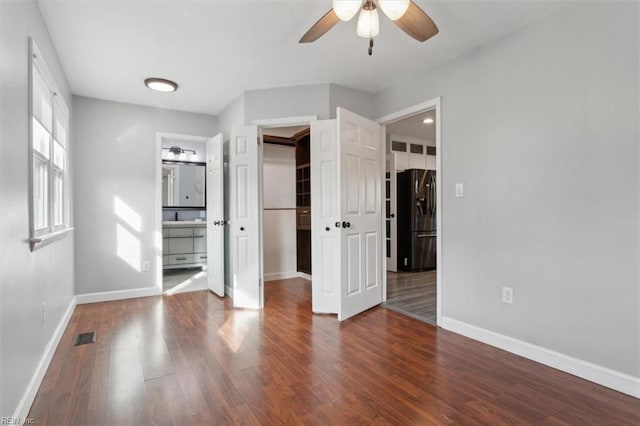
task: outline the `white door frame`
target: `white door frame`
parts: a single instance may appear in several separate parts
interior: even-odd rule
[[[155,157],[156,171],[155,175],[156,191],[155,198],[156,212],[154,224],[154,233],[156,237],[155,245],[156,253],[155,257],[156,261],[155,279],[155,283],[161,294],[163,287],[163,282],[162,225],[162,143],[164,139],[181,140],[187,142],[202,142],[204,147],[211,136],[199,136],[179,134],[160,132],[156,132],[156,144]]]
[[[442,244],[442,175],[441,171],[442,167],[441,160],[441,96],[430,100],[381,117],[375,121],[384,126],[403,119],[432,110],[436,111],[435,123],[436,127],[436,172],[438,177],[436,181],[437,195],[437,211],[436,215],[437,225],[437,265],[436,300],[437,304],[436,325],[440,325],[442,318],[442,290],[443,284],[442,261],[443,257]],[[383,291],[385,301],[387,292],[386,283],[386,279],[383,279]],[[383,264],[383,276],[386,277],[386,261]]]
[[[318,115],[310,115],[308,116],[298,116],[264,119],[258,119],[252,120],[251,125],[256,125],[258,128],[258,136],[262,142],[263,139],[263,129],[284,127],[301,126],[309,126],[312,121],[318,120]],[[264,276],[264,271],[263,269],[261,278],[263,284],[261,288],[262,293],[261,297],[264,301],[264,289],[265,285]],[[264,158],[261,156],[258,162],[258,167],[263,169],[264,165],[263,162]],[[261,237],[261,241],[263,241],[263,224],[261,220],[259,233]],[[259,189],[263,194],[264,191],[264,185],[261,185]],[[262,193],[260,197],[264,197]]]

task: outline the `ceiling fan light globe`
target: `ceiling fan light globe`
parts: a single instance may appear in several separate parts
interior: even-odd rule
[[[336,14],[340,20],[344,21],[348,21],[352,19],[360,9],[362,5],[362,0],[333,0],[333,9]]]
[[[357,26],[357,35],[361,37],[368,38],[373,38],[379,34],[379,17],[377,9],[373,9],[369,10],[362,9],[359,16]]]
[[[379,0],[378,4],[388,18],[395,21],[401,18],[407,11],[410,4],[410,0]]]

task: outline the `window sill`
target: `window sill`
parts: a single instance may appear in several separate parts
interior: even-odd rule
[[[71,227],[35,238],[31,238],[30,241],[31,250],[32,252],[40,248],[50,244],[54,242],[64,238],[72,232],[74,228]]]

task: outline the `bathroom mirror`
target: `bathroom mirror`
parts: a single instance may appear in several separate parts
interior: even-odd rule
[[[162,203],[163,207],[172,208],[205,208],[206,193],[205,190],[205,163],[193,162],[177,162],[162,160]]]

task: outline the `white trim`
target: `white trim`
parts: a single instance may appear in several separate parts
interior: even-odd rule
[[[287,279],[299,277],[299,273],[295,271],[291,272],[268,273],[264,273],[264,281],[265,283],[271,281]]]
[[[400,120],[419,114],[428,110],[432,110],[440,107],[440,97],[409,107],[394,113],[389,114],[379,118],[375,120],[382,125],[387,125]]]
[[[77,304],[85,304],[119,300],[153,296],[157,296],[162,294],[162,289],[155,286],[150,287],[132,289],[111,291],[104,292],[90,293],[76,295],[76,300]]]
[[[305,279],[311,281],[312,279],[312,275],[302,272],[297,272],[297,277]]]
[[[436,114],[435,118],[436,132],[436,172],[437,176],[436,181],[436,214],[437,228],[436,251],[437,255],[436,270],[436,297],[437,301],[436,306],[436,325],[440,324],[442,320],[442,308],[443,304],[442,300],[443,290],[443,249],[442,245],[443,237],[443,210],[442,183],[443,179],[442,166],[442,119],[441,98],[439,97],[429,102],[434,104]]]
[[[22,396],[14,412],[13,417],[20,419],[21,424],[26,420],[46,372],[61,339],[71,318],[77,303],[76,297],[73,297],[56,328],[47,345],[29,383]]]
[[[61,239],[65,237],[72,232],[75,228],[69,227],[70,228],[65,228],[52,233],[46,234],[39,237],[30,239],[32,252],[39,248],[47,245],[53,242]]]
[[[312,121],[316,121],[318,119],[318,115],[311,115],[307,116],[300,116],[280,118],[262,119],[252,120],[251,124],[260,127],[264,128],[285,127],[295,126],[302,125],[309,125]]]
[[[443,328],[470,338],[510,352],[526,358],[618,391],[640,399],[640,378],[625,374],[576,358],[485,329],[447,317],[442,317],[439,325]]]
[[[436,98],[425,102],[379,118],[376,121],[382,125],[386,125],[424,112],[430,110],[436,110],[435,124],[436,126],[436,167],[437,177],[436,182],[437,186],[436,191],[437,201],[436,217],[437,223],[437,236],[436,295],[437,303],[436,324],[440,325],[442,321],[442,298],[443,276],[442,261],[443,257],[442,242],[442,220],[443,216],[442,191],[442,180],[441,137],[442,133],[441,106],[441,97]]]
[[[156,169],[155,184],[156,188],[155,201],[156,210],[154,229],[156,240],[155,244],[156,250],[155,256],[156,260],[155,280],[155,284],[161,294],[163,290],[163,258],[162,247],[163,239],[162,235],[163,231],[162,224],[163,211],[162,200],[162,143],[163,139],[176,139],[188,142],[197,142],[206,143],[212,137],[178,134],[174,133],[156,132],[156,144],[155,155]]]

